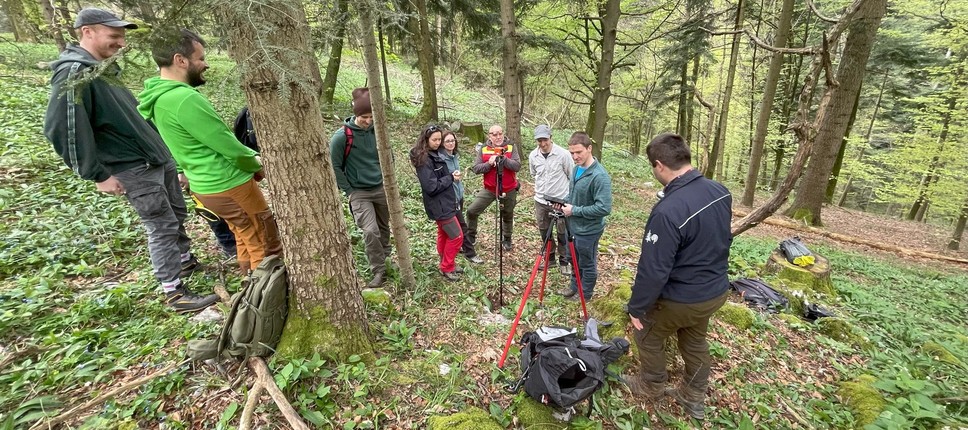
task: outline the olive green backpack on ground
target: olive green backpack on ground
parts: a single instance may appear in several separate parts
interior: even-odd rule
[[[245,359],[249,357],[264,357],[272,354],[281,336],[287,315],[288,285],[287,270],[279,256],[267,256],[251,274],[247,286],[233,297],[230,310],[226,318],[225,323],[217,339],[188,341],[188,357],[197,360],[206,360],[220,356],[228,358]]]

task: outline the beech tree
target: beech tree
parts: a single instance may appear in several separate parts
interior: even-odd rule
[[[284,332],[277,351],[281,356],[304,357],[317,352],[324,356],[339,357],[370,352],[372,348],[343,211],[343,201],[337,188],[329,153],[328,137],[332,131],[324,128],[318,99],[321,83],[315,58],[308,39],[309,31],[302,3],[296,0],[269,0],[221,4],[219,12],[226,30],[230,55],[238,62],[241,73],[241,84],[251,111],[269,186],[269,194],[280,230],[290,281],[290,309]]]

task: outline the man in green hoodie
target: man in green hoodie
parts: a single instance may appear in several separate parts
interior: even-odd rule
[[[343,126],[335,132],[331,139],[330,154],[338,187],[349,199],[350,208],[356,224],[363,232],[366,256],[374,277],[367,284],[367,288],[376,288],[381,286],[385,278],[385,262],[391,251],[390,244],[389,210],[383,183],[382,172],[377,149],[368,88],[355,88],[352,93],[352,106],[354,115],[346,119]]]
[[[69,45],[52,64],[52,91],[45,119],[44,132],[66,164],[80,177],[95,182],[98,191],[126,197],[138,214],[147,231],[149,253],[154,273],[166,294],[166,303],[180,313],[201,310],[218,301],[217,295],[200,296],[192,293],[181,280],[198,267],[198,262],[190,252],[190,240],[185,231],[183,223],[187,213],[171,154],[157,133],[137,112],[135,99],[119,80],[121,70],[113,57],[125,46],[125,30],[137,28],[135,24],[121,20],[110,11],[87,7],[79,12],[74,25],[79,36],[79,45]]]
[[[163,34],[152,49],[152,55],[160,70],[160,76],[145,80],[145,88],[138,96],[140,103],[138,109],[144,118],[154,123],[191,186],[192,194],[206,207],[227,221],[237,240],[237,255],[240,268],[244,274],[258,266],[265,257],[281,253],[281,246],[275,221],[257,181],[262,178],[262,167],[256,152],[240,143],[215,111],[210,101],[194,88],[205,83],[204,73],[208,68],[205,58],[205,43],[198,35],[188,30],[184,29]]]

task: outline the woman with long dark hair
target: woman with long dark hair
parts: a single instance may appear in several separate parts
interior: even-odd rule
[[[461,174],[459,170],[451,172],[439,151],[443,137],[443,131],[436,126],[429,126],[422,131],[410,152],[410,158],[421,186],[423,203],[429,219],[434,220],[437,225],[437,251],[440,256],[440,272],[447,281],[459,281],[459,271],[455,262],[455,258],[463,242],[463,234],[457,218],[458,208],[457,195],[454,190],[454,183],[460,181]]]
[[[450,172],[460,171],[458,144],[457,137],[454,132],[448,130],[443,132],[442,144],[438,152],[447,165]],[[462,181],[455,181],[454,188],[457,199],[457,211],[456,215],[463,234],[466,239],[466,233],[468,228],[463,214],[464,208],[464,186]],[[470,262],[478,264],[484,262],[481,258],[477,256],[474,246],[470,241],[465,239],[461,247],[460,253],[466,257]]]

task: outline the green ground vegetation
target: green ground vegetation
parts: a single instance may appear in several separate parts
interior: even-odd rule
[[[0,100],[0,250],[0,429],[21,428],[62,411],[107,389],[182,360],[186,340],[212,335],[219,327],[171,313],[159,300],[137,216],[123,200],[95,192],[93,185],[73,176],[42,137],[41,124],[48,96],[47,73],[32,68],[36,62],[54,57],[52,46],[0,44],[2,90]],[[821,247],[832,265],[836,298],[821,304],[835,311],[870,348],[799,319],[790,311],[779,316],[755,313],[744,329],[714,317],[709,348],[716,362],[708,413],[711,428],[932,428],[968,426],[968,378],[964,304],[968,302],[968,277],[963,273]],[[527,249],[540,241],[528,222],[533,207],[523,198],[517,209],[516,250],[505,269],[506,305],[490,316],[485,310],[499,285],[494,270],[469,266],[463,283],[445,283],[435,276],[434,226],[425,219],[414,174],[405,166],[400,167],[401,191],[419,280],[416,289],[367,306],[378,355],[337,360],[288,354],[269,361],[275,380],[303,418],[316,427],[353,429],[466,425],[476,428],[518,428],[535,419],[546,423],[551,411],[522,397],[503,392],[504,385],[518,376],[517,347],[511,349],[509,364],[500,369],[495,365],[509,325],[484,321],[482,316],[513,318],[532,261]],[[235,428],[247,395],[245,385],[236,381],[240,365],[226,362],[222,370],[206,365],[183,365],[143,386],[90,410],[71,424],[79,428]],[[612,293],[591,310],[616,322],[619,336],[626,323],[619,304],[627,297],[648,208],[656,200],[644,161],[606,146],[605,163],[615,180],[615,210],[602,243],[603,276],[598,288]],[[643,404],[612,379],[594,400],[591,417],[573,420],[570,428],[687,428],[691,425],[669,399]],[[218,264],[218,254],[205,225],[196,220],[190,229],[202,258],[211,268],[191,278],[194,287],[204,293],[221,284],[233,292],[241,281]],[[227,120],[242,104],[230,61],[215,51],[206,92]],[[481,96],[454,79],[441,90],[449,107],[446,116],[467,121],[501,122],[501,112],[478,104]],[[522,328],[578,323],[578,304],[547,293],[542,306],[533,298],[524,309]],[[742,236],[733,240],[731,277],[762,275],[762,266],[777,240]],[[419,107],[402,102],[394,104],[392,140],[397,159],[402,159],[419,126],[408,121]],[[362,68],[348,55],[337,90],[337,105],[346,106],[349,89],[363,84]],[[391,63],[391,87],[416,88],[417,77],[402,64]],[[280,422],[275,407],[265,402],[255,411],[266,422]],[[358,267],[365,267],[359,233],[351,230]],[[633,374],[635,360],[632,356],[612,370]],[[857,397],[873,398],[876,393],[884,404],[857,405]],[[863,396],[849,387],[863,381]],[[137,90],[141,82],[134,78],[126,84]],[[136,59],[124,66],[139,70]],[[335,126],[338,116],[326,113]]]

